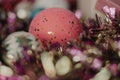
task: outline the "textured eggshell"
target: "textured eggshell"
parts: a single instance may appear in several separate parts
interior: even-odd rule
[[[42,65],[44,69],[46,75],[51,78],[55,78],[56,76],[56,71],[54,65],[54,64],[50,55],[48,52],[43,52],[41,55],[41,59]]]
[[[70,60],[67,56],[64,56],[60,59],[59,59],[55,65],[56,71],[58,75],[62,76],[67,74],[67,72],[68,74],[71,69],[71,66],[72,64]]]
[[[12,69],[6,66],[0,65],[0,75],[8,77],[11,77],[14,73]]]
[[[30,25],[29,32],[31,33],[44,43],[48,42],[51,43],[55,43],[57,42],[63,44],[73,39],[77,39],[82,30],[82,28],[79,22],[79,21],[74,14],[75,13],[73,13],[70,11],[66,9],[60,8],[48,8],[50,9],[46,9],[37,14],[35,18],[32,21]]]

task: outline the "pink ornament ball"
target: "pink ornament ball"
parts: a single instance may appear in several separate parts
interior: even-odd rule
[[[60,8],[49,8],[47,9],[46,9],[37,14],[32,21],[29,28],[29,32],[31,33],[41,41],[42,41],[43,45],[44,43],[48,43],[52,44],[54,43],[65,44],[71,40],[76,39],[77,39],[80,34],[82,31],[82,27],[79,21],[76,17],[75,14],[70,11],[66,9]]]

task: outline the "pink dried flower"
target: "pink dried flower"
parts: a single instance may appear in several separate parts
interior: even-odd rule
[[[77,10],[75,11],[75,15],[79,20],[82,16],[82,14],[81,10]]]
[[[103,11],[107,14],[109,15],[109,17],[114,19],[115,17],[116,12],[116,8],[112,7],[108,7],[107,5],[103,7]]]

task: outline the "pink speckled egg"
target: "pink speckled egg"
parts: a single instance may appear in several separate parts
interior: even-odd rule
[[[82,31],[82,27],[79,21],[74,14],[75,13],[73,13],[70,11],[66,9],[60,8],[50,8],[46,9],[37,14],[32,21],[30,25],[29,32],[31,33],[41,41],[44,43],[48,43],[52,44],[54,43],[65,44],[69,41],[75,39],[77,39],[79,35]]]

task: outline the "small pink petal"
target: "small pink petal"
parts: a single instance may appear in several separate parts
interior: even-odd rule
[[[106,13],[110,13],[110,10],[108,6],[107,5],[103,7],[103,11]]]
[[[80,55],[78,54],[83,54],[83,52],[78,49],[74,48],[72,48],[69,53],[73,56]]]
[[[7,80],[7,77],[0,75],[0,80]]]
[[[46,75],[41,75],[43,76],[39,76],[41,77],[37,80],[50,80]]]
[[[81,10],[77,10],[75,11],[75,15],[79,20],[82,16],[82,14]]]
[[[95,69],[99,69],[98,70],[102,67],[102,61],[98,59],[94,59],[92,64],[91,67]]]
[[[78,49],[72,48],[74,49],[71,49],[69,53],[74,57],[75,56],[77,56],[81,59],[79,60],[84,62],[85,61],[87,57],[83,52]]]
[[[110,66],[110,70],[115,77],[117,74],[118,69],[118,65],[116,64],[111,64]]]
[[[20,80],[24,79],[20,76],[11,76],[13,77],[9,77],[8,80]]]
[[[109,12],[110,16],[110,17],[115,18],[116,8],[110,8],[110,14]]]

